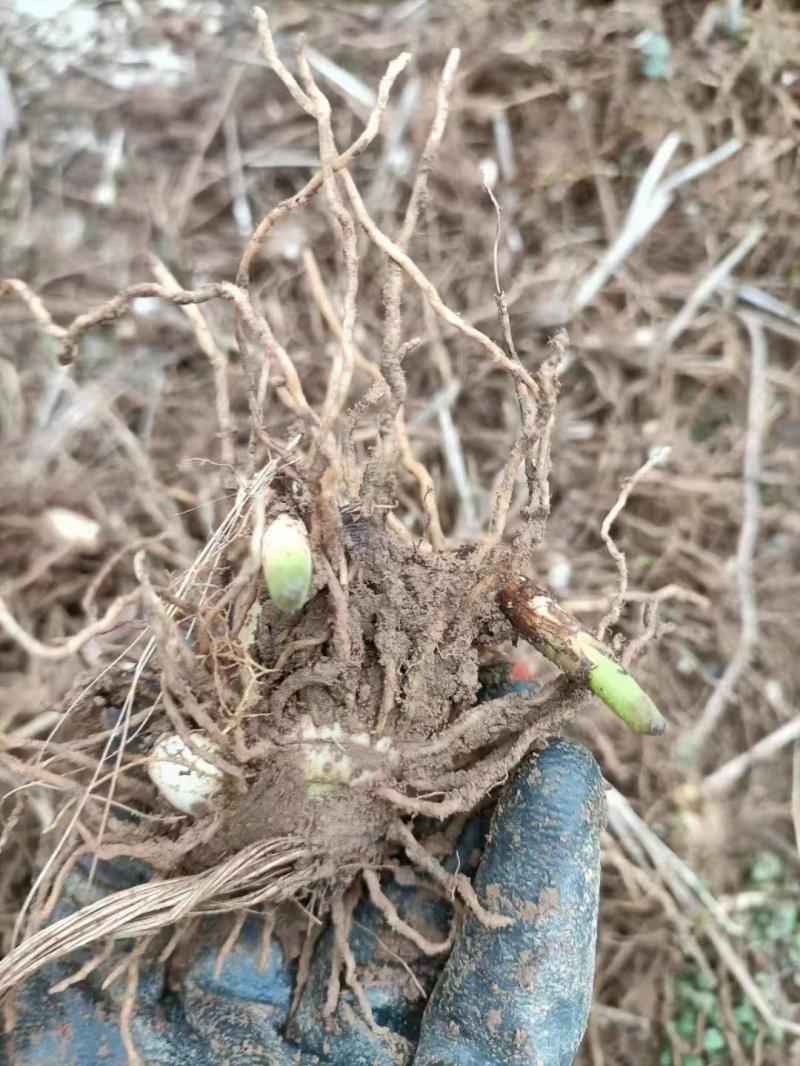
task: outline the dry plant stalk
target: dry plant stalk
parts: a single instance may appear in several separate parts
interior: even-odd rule
[[[184,291],[159,261],[151,261],[158,281],[136,284],[62,328],[22,281],[0,282],[0,294],[22,298],[41,328],[58,341],[61,363],[72,364],[88,331],[121,318],[143,296],[183,307],[214,372],[223,461],[234,461],[224,356],[199,308],[212,299],[232,304],[237,345],[249,392],[252,436],[235,506],[192,566],[165,591],[151,581],[143,553],[135,560],[147,633],[129,670],[109,669],[90,697],[120,712],[100,726],[86,689],[62,717],[30,766],[0,750],[0,761],[20,776],[62,785],[61,835],[30,892],[17,926],[17,945],[0,964],[0,992],[11,990],[42,965],[90,945],[130,936],[153,936],[194,915],[278,903],[314,890],[329,906],[345,981],[368,1012],[346,941],[353,907],[362,887],[392,927],[431,955],[448,950],[402,921],[381,891],[375,872],[399,854],[492,927],[511,920],[483,908],[466,876],[448,874],[403,819],[407,813],[444,818],[471,810],[588,699],[587,678],[573,673],[531,695],[516,692],[476,708],[479,667],[513,631],[491,594],[526,566],[542,538],[549,510],[550,439],[566,335],[557,334],[538,373],[531,375],[516,354],[498,279],[497,297],[505,349],[449,308],[409,251],[442,139],[459,56],[452,51],[442,73],[435,113],[400,230],[392,239],[371,220],[349,167],[377,136],[394,82],[411,58],[403,54],[388,67],[365,131],[342,153],[334,142],[330,106],[299,46],[296,79],[277,54],[266,14],[255,11],[265,57],[298,105],[316,123],[322,167],[300,193],[280,204],[258,225],[242,257],[236,280]],[[405,362],[419,342],[405,333],[404,303],[418,300],[509,380],[520,411],[520,432],[503,473],[486,536],[475,545],[451,546],[438,511],[434,478],[414,456],[405,428]],[[338,240],[343,280],[339,297],[329,292],[310,252],[304,257],[308,278],[336,346],[323,399],[312,406],[299,371],[250,289],[250,271],[265,238],[280,221],[321,192]],[[72,872],[89,856],[93,864],[124,854],[153,865],[163,879],[114,893],[44,928]],[[359,227],[386,265],[383,342],[378,363],[370,363],[356,345],[354,333],[361,271],[357,240]],[[148,777],[155,762],[142,741],[169,738],[197,792],[177,818]],[[429,542],[423,551],[395,511],[396,486],[406,473],[417,485]],[[267,386],[291,413],[301,437],[277,442],[261,419]],[[512,546],[503,544],[514,479],[523,467],[530,497]],[[264,589],[280,587],[283,559],[272,552],[291,553],[293,590],[275,603]],[[41,649],[4,615],[0,623],[34,655]],[[356,368],[369,366],[367,394],[353,399]],[[375,429],[374,446],[365,452],[355,434],[364,425]],[[93,634],[112,621],[125,603],[90,628]],[[136,989],[135,959],[127,973],[128,989]],[[117,817],[119,811],[137,811],[135,822]],[[279,522],[288,541],[270,535]]]

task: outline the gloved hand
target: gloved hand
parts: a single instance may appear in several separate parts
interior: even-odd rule
[[[195,938],[178,988],[168,987],[157,954],[143,959],[131,1034],[142,1063],[169,1066],[309,1066],[323,1062],[334,1066],[502,1066],[514,1063],[561,1066],[572,1063],[585,1028],[592,994],[599,880],[599,840],[606,816],[602,780],[591,754],[570,740],[553,739],[545,751],[521,764],[496,808],[473,886],[484,905],[516,919],[509,929],[487,929],[472,913],[466,916],[445,967],[438,974],[429,957],[410,964],[390,949],[393,933],[368,901],[356,910],[349,940],[375,1021],[384,1032],[371,1031],[351,991],[343,991],[333,1017],[324,1014],[333,947],[330,931],[319,940],[302,999],[287,1024],[297,972],[274,936],[264,966],[259,968],[263,920],[248,920],[219,974],[214,975],[221,943],[230,926],[217,921]],[[16,997],[16,1025],[0,1044],[1,1066],[128,1066],[118,1021],[124,981],[115,981],[105,993],[100,986],[114,959],[85,980],[49,997],[46,990],[77,969],[74,961],[48,967],[29,981]],[[435,939],[446,933],[451,908],[445,902],[414,887],[383,882],[382,887],[403,917]],[[466,871],[480,846],[482,828],[477,818],[470,823],[446,866]],[[116,863],[109,875],[116,880],[130,876]]]

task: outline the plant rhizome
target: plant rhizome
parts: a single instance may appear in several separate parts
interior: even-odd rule
[[[497,590],[525,568],[542,537],[549,510],[548,479],[558,368],[567,339],[558,333],[532,374],[517,357],[498,280],[499,345],[449,308],[407,251],[424,203],[427,184],[442,138],[459,55],[451,53],[442,75],[432,124],[399,231],[389,238],[370,217],[349,168],[378,134],[393,83],[411,57],[403,55],[389,66],[365,132],[343,153],[334,143],[330,106],[314,79],[301,47],[297,56],[298,81],[278,58],[265,16],[258,21],[265,55],[297,103],[317,123],[322,168],[298,194],[278,205],[259,225],[244,254],[236,280],[183,290],[159,262],[154,264],[157,281],[135,285],[66,327],[55,325],[44,306],[20,281],[5,282],[1,291],[24,299],[44,331],[57,340],[63,364],[74,362],[86,331],[119,318],[142,296],[186,308],[215,370],[222,459],[234,459],[224,354],[204,325],[199,305],[215,299],[230,304],[251,413],[250,437],[231,510],[189,570],[169,582],[156,580],[143,553],[136,558],[139,601],[147,627],[121,660],[83,690],[49,743],[47,771],[31,768],[35,781],[64,773],[63,835],[35,883],[20,919],[19,944],[0,966],[0,988],[10,988],[43,963],[104,938],[154,934],[192,914],[311,899],[318,916],[352,906],[364,883],[374,903],[391,916],[391,906],[375,881],[374,870],[410,863],[489,923],[500,926],[511,919],[483,908],[464,874],[448,874],[412,819],[421,814],[441,821],[474,810],[588,695],[587,685],[565,675],[535,693],[515,691],[478,705],[479,669],[515,631],[497,605]],[[406,327],[402,306],[410,296],[505,376],[519,411],[519,434],[496,481],[493,510],[484,536],[460,544],[443,533],[433,476],[411,454],[405,421],[406,365],[419,341]],[[310,401],[302,375],[252,296],[249,274],[263,242],[275,226],[318,194],[323,197],[340,252],[342,292],[337,302],[315,274],[320,307],[337,344],[321,399]],[[116,893],[44,929],[70,871],[123,855],[144,861],[158,874],[146,891]],[[308,533],[312,563],[310,586],[288,610],[270,595],[264,573],[264,536],[283,515]],[[213,783],[176,811],[147,773],[166,736],[185,752],[187,777],[205,767]],[[368,358],[357,344],[356,311],[365,256],[384,261],[383,336],[379,358]],[[398,481],[416,483],[424,534],[411,533],[399,504]],[[514,536],[506,541],[506,523],[522,473],[527,487]],[[280,401],[284,415],[263,419],[267,392]],[[372,379],[363,396],[353,396],[355,369]]]

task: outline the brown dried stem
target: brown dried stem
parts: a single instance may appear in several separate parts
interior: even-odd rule
[[[336,173],[346,167],[367,149],[379,132],[382,119],[387,107],[392,88],[396,79],[411,61],[411,53],[403,53],[390,63],[380,83],[376,101],[364,131],[350,147],[332,162],[332,168]],[[278,222],[297,208],[304,205],[322,188],[323,176],[321,171],[315,174],[300,192],[278,204],[261,222],[248,243],[241,260],[237,274],[237,285],[248,288],[252,263],[266,237]],[[294,87],[305,97],[297,83],[281,62],[274,47],[267,14],[258,7],[254,11],[266,58],[294,97],[294,91],[283,75],[287,75]]]
[[[356,217],[375,245],[399,265],[417,288],[435,313],[444,321],[464,336],[474,341],[483,348],[493,364],[509,373],[514,379],[521,381],[536,399],[539,394],[538,385],[524,368],[515,362],[481,331],[463,320],[460,316],[445,304],[435,287],[411,258],[382,232],[369,215],[354,180],[345,170],[342,177]]]
[[[312,294],[325,321],[334,336],[341,345],[343,338],[342,323],[331,302],[330,296],[326,288],[315,256],[311,248],[304,248],[302,257],[304,269],[308,278]],[[356,366],[370,376],[374,382],[380,385],[385,385],[383,377],[378,366],[364,355],[357,346],[354,346],[354,357]]]
[[[610,527],[625,507],[632,492],[638,483],[656,466],[663,463],[665,459],[665,451],[658,448],[631,477],[624,482],[617,500],[603,521],[600,532],[609,553],[616,564],[618,572],[618,587],[609,610],[598,625],[597,638],[602,641],[609,627],[617,622],[627,599],[628,579],[626,556],[616,545],[610,534]]]
[[[759,622],[755,588],[754,571],[761,511],[761,461],[766,419],[767,375],[768,355],[765,331],[760,319],[749,314],[742,317],[750,336],[751,366],[743,472],[743,514],[736,554],[736,574],[740,620],[740,632],[736,649],[719,681],[694,726],[684,740],[683,753],[688,763],[695,764],[726,710],[730,699],[751,661],[759,637]]]
[[[220,436],[220,449],[222,462],[233,469],[235,461],[234,446],[234,431],[231,421],[228,376],[228,358],[217,343],[202,312],[196,304],[185,304],[182,309],[192,326],[198,345],[211,364],[214,377],[215,403]],[[170,291],[180,291],[180,285],[164,263],[153,253],[149,258],[151,268],[158,282]]]
[[[340,358],[335,359],[328,381],[327,393],[323,405],[320,433],[324,436],[328,432],[345,404],[352,379],[355,360],[354,330],[359,277],[356,231],[352,217],[344,206],[334,169],[334,163],[338,156],[331,126],[331,107],[327,98],[318,87],[308,64],[304,48],[298,48],[298,62],[311,107],[306,109],[318,124],[324,190],[330,211],[337,225],[339,238],[345,261],[345,289],[343,305]]]
[[[529,492],[529,505],[533,505],[535,493],[536,471],[532,450],[539,438],[536,407],[528,391],[521,382],[516,381],[515,386],[521,415],[521,437],[524,452]],[[508,352],[512,359],[520,363],[519,357],[514,344],[505,292],[501,286],[498,259],[499,242],[501,230],[501,208],[491,188],[482,173],[482,183],[492,203],[496,216],[496,229],[493,247],[493,264],[495,283],[495,299],[504,340]]]
[[[384,316],[384,335],[380,360],[382,373],[390,389],[390,400],[386,417],[383,421],[382,450],[386,453],[390,450],[393,431],[393,420],[405,399],[405,380],[399,355],[402,339],[402,305],[404,274],[399,264],[391,260],[383,292]],[[426,197],[429,176],[434,166],[446,125],[449,109],[449,99],[460,56],[459,50],[453,49],[449,54],[440,80],[434,117],[417,169],[412,190],[397,240],[397,247],[405,253],[414,234]]]
[[[400,459],[403,466],[415,479],[419,485],[420,497],[426,516],[426,533],[435,550],[442,550],[446,543],[441,524],[437,501],[435,484],[427,468],[413,456],[405,424],[403,408],[397,410],[395,418],[395,433]]]

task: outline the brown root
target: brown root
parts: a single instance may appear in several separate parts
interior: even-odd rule
[[[352,915],[358,900],[358,892],[351,891],[341,896],[335,897],[332,904],[331,921],[334,937],[334,967],[344,970],[345,982],[355,998],[366,1022],[375,1035],[387,1035],[388,1031],[376,1023],[362,984],[358,978],[355,958],[349,944],[349,938],[352,922]],[[331,986],[325,1010],[329,1010],[332,1003],[334,1011],[338,1002],[338,978]],[[332,993],[335,988],[337,992],[335,1002]]]
[[[48,994],[55,995],[77,983],[84,980],[107,961],[112,953],[115,945],[113,940],[109,940],[72,974],[48,988]]]
[[[137,942],[126,961],[127,978],[125,992],[120,1008],[120,1031],[122,1040],[128,1059],[128,1066],[144,1066],[143,1061],[137,1051],[133,1040],[132,1021],[136,1005],[141,959],[150,944],[150,937],[144,937]]]
[[[374,871],[368,869],[363,871],[363,877],[369,893],[370,900],[384,918],[391,929],[399,933],[414,944],[425,955],[435,956],[449,951],[452,944],[452,935],[447,937],[444,941],[436,942],[431,941],[416,930],[401,918],[395,906],[382,890],[380,886],[380,880]]]
[[[297,971],[293,995],[287,1019],[287,1026],[294,1018],[298,1010],[309,979],[314,951],[323,930],[323,923],[310,916],[297,964]],[[336,975],[336,981],[338,982],[338,969]],[[333,980],[333,969],[330,976]],[[336,993],[338,999],[338,983]]]
[[[247,911],[244,910],[234,915],[229,933],[221,947],[216,960],[213,973],[216,980],[220,977],[226,961],[235,947],[238,941],[247,916]]]
[[[398,821],[393,824],[392,832],[396,839],[400,841],[409,859],[423,870],[437,883],[447,890],[452,897],[459,896],[470,911],[487,927],[497,929],[506,928],[513,924],[513,918],[487,911],[480,902],[470,880],[463,873],[450,874],[425,848],[414,836],[410,829],[402,822]]]

